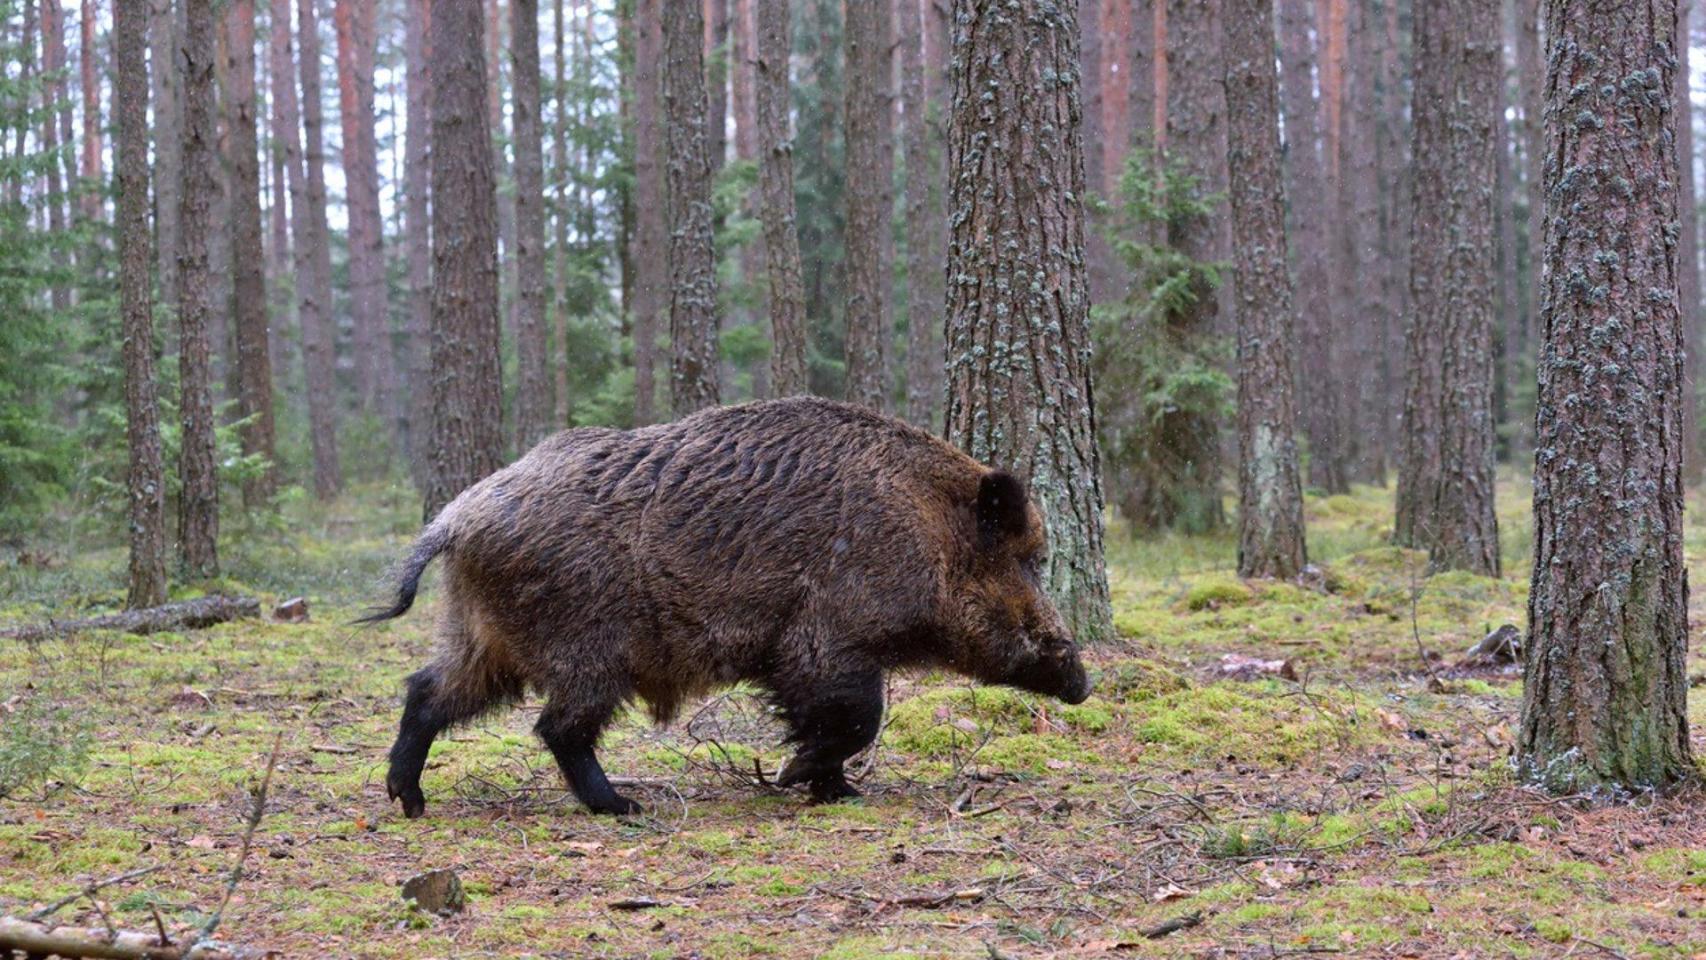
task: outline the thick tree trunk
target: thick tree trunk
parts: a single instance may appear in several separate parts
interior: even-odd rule
[[[165,173],[154,177],[155,222],[160,300],[175,309],[178,302],[178,283],[179,215],[181,179],[176,172],[182,169],[183,66],[182,61],[182,5],[170,0],[154,0],[151,5],[150,42],[154,68],[151,72],[154,146],[154,169]]]
[[[1677,253],[1670,234],[1679,223],[1673,73],[1677,68],[1676,0],[1605,4],[1579,0],[1547,0],[1546,222],[1534,501],[1535,544],[1518,764],[1528,776],[1561,793],[1590,789],[1637,790],[1699,779],[1690,749],[1686,708],[1687,579],[1682,540],[1683,328],[1677,304]]]
[[[1703,454],[1697,412],[1701,374],[1700,351],[1700,274],[1698,264],[1698,222],[1694,176],[1694,142],[1689,70],[1687,60],[1691,0],[1678,0],[1678,44],[1682,52],[1675,75],[1675,107],[1677,136],[1680,230],[1677,247],[1679,302],[1686,355],[1684,399],[1682,414],[1685,484],[1697,484],[1706,472],[1706,458]]]
[[[501,372],[496,210],[492,136],[487,124],[486,77],[483,44],[485,26],[477,3],[433,2],[431,32],[433,50],[432,149],[433,284],[432,311],[433,430],[431,483],[425,504],[425,516],[432,517],[458,493],[502,465]]]
[[[1383,46],[1380,62],[1380,133],[1378,138],[1382,264],[1377,281],[1382,292],[1383,313],[1387,326],[1378,361],[1379,375],[1378,403],[1370,427],[1387,435],[1382,449],[1389,464],[1399,449],[1394,439],[1401,425],[1402,394],[1393,387],[1400,382],[1402,363],[1402,318],[1406,315],[1410,245],[1410,194],[1411,164],[1407,153],[1410,137],[1404,104],[1408,102],[1398,1],[1384,3]]]
[[[890,278],[885,269],[891,237],[893,141],[884,136],[883,114],[890,109],[892,9],[887,0],[856,0],[847,4],[844,34],[847,80],[845,87],[846,197],[845,271],[846,275],[846,399],[880,411],[889,406],[888,351],[892,333],[888,297]]]
[[[513,77],[513,146],[515,153],[517,270],[516,317],[518,376],[515,417],[518,452],[527,450],[551,431],[553,417],[551,391],[546,360],[546,299],[543,158],[537,0],[510,0]]]
[[[1543,185],[1544,171],[1543,93],[1545,66],[1541,60],[1539,30],[1541,0],[1516,0],[1516,27],[1514,41],[1517,75],[1522,111],[1523,178],[1528,209],[1522,270],[1527,308],[1522,319],[1522,340],[1525,345],[1521,368],[1524,377],[1531,377],[1538,349],[1538,338],[1544,205]],[[1525,418],[1517,426],[1512,446],[1519,451],[1533,450],[1533,419]]]
[[[375,116],[374,66],[377,49],[376,17],[378,4],[372,0],[337,0],[334,10],[337,46],[337,68],[342,139],[342,157],[349,217],[349,280],[357,395],[362,408],[380,417],[390,432],[395,433],[396,379],[388,322],[386,269],[383,252]]]
[[[217,577],[218,486],[210,362],[208,318],[215,308],[208,254],[212,194],[216,187],[215,96],[214,88],[215,30],[212,0],[185,0],[185,29],[182,48],[185,71],[182,132],[178,267],[180,344],[179,372],[181,421],[179,519],[179,562],[184,579],[199,580]]]
[[[552,0],[554,42],[553,46],[555,119],[552,136],[552,178],[556,184],[556,210],[553,218],[555,291],[551,296],[553,341],[550,352],[554,399],[553,420],[559,427],[568,425],[571,417],[566,349],[569,310],[570,268],[568,241],[569,205],[569,181],[571,172],[567,142],[569,125],[574,117],[569,103],[564,0]],[[622,329],[631,338],[632,277],[626,251],[631,241],[632,189],[622,189],[620,203],[622,231],[617,241],[621,272]],[[620,70],[630,70],[633,47],[632,1],[618,4],[618,62]],[[631,99],[625,77],[618,85],[621,128],[625,144],[631,143]]]
[[[948,138],[950,238],[946,326],[949,439],[984,462],[1012,470],[1025,481],[1043,516],[1050,548],[1043,581],[1078,641],[1091,644],[1112,634],[1103,551],[1102,495],[1089,364],[1088,283],[1084,262],[1085,174],[1077,71],[1080,39],[1075,4],[955,0],[953,101]]]
[[[1500,49],[1496,6],[1465,0],[1424,0],[1416,6],[1416,78],[1413,102],[1415,175],[1412,210],[1411,307],[1407,328],[1404,448],[1398,480],[1395,538],[1399,544],[1428,548],[1432,569],[1459,568],[1496,575],[1500,566],[1493,502],[1493,428],[1491,411],[1494,187],[1496,179],[1494,130]]]
[[[1219,3],[1204,3],[1199,0],[1169,0],[1166,53],[1168,62],[1167,156],[1198,178],[1200,192],[1216,208],[1207,214],[1174,218],[1168,225],[1168,244],[1195,263],[1221,263],[1227,259],[1229,234],[1225,217],[1218,208],[1227,192],[1227,148],[1223,67]],[[1212,529],[1225,524],[1221,502],[1218,418],[1206,413],[1174,413],[1161,430],[1172,460],[1183,466],[1172,501],[1187,505],[1195,521]],[[1219,292],[1202,283],[1193,293],[1195,301],[1170,317],[1172,325],[1192,338],[1210,336],[1221,327]],[[1159,518],[1163,527],[1179,519],[1164,512]]]
[[[938,317],[946,295],[941,250],[932,244],[939,234],[933,227],[942,216],[937,188],[941,178],[928,123],[929,103],[923,54],[923,24],[918,0],[901,0],[897,9],[911,17],[897,24],[902,50],[901,84],[904,114],[908,322],[906,400],[906,419],[930,431],[938,425],[944,359]]]
[[[667,139],[668,196],[671,279],[670,322],[671,350],[671,395],[673,412],[677,417],[720,403],[717,348],[719,325],[712,218],[711,171],[707,155],[705,78],[702,45],[704,30],[697,4],[683,2],[663,18],[663,93]]]
[[[230,203],[235,336],[239,410],[244,421],[238,430],[244,455],[265,459],[265,468],[247,475],[243,487],[244,505],[250,509],[266,505],[277,490],[275,438],[264,247],[262,240],[255,70],[255,0],[231,0],[225,10],[230,36],[228,68],[231,95],[226,105],[232,167]]]
[[[789,94],[790,30],[787,0],[756,0],[757,56],[755,92],[760,158],[761,213],[763,221],[769,285],[769,308],[772,336],[771,374],[773,395],[780,397],[804,393],[807,389],[807,337],[804,290],[796,218]]]
[[[1300,572],[1306,560],[1301,488],[1297,459],[1293,397],[1293,316],[1280,169],[1279,109],[1274,61],[1274,21],[1272,0],[1227,0],[1223,15],[1229,150],[1229,197],[1235,242],[1233,278],[1238,312],[1239,542],[1238,564],[1240,577],[1292,578]]]
[[[129,537],[128,608],[152,607],[164,601],[167,593],[164,471],[155,378],[150,258],[148,146],[147,8],[139,3],[120,3],[114,9],[115,109],[117,126],[116,193],[128,453]]]
[[[1377,144],[1379,123],[1377,57],[1380,34],[1370,4],[1356,3],[1346,13],[1345,93],[1342,109],[1343,120],[1340,205],[1344,226],[1340,258],[1345,327],[1335,341],[1346,348],[1341,364],[1341,422],[1359,424],[1377,423],[1386,385],[1379,376],[1389,327],[1379,279],[1385,272],[1379,237],[1380,187]],[[1348,435],[1349,470],[1353,482],[1383,483],[1386,469],[1386,437],[1382,431],[1358,429]]]
[[[431,290],[430,151],[430,81],[431,45],[428,27],[431,19],[431,0],[407,0],[405,20],[406,98],[405,162],[403,175],[407,297],[406,346],[408,391],[407,444],[415,487],[424,496],[429,486],[429,455],[432,420],[431,373]]]
[[[663,113],[661,105],[663,50],[661,0],[635,0],[635,56],[633,72],[633,160],[635,172],[634,199],[637,220],[630,259],[635,268],[633,313],[635,382],[634,423],[643,426],[656,420],[655,362],[659,325],[669,324],[670,238],[667,217],[667,191]]]

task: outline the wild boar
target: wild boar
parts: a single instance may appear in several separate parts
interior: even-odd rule
[[[546,699],[536,727],[577,798],[595,813],[626,814],[639,808],[613,790],[593,750],[620,705],[641,697],[657,722],[667,722],[688,699],[744,679],[762,685],[779,709],[797,751],[777,782],[807,785],[816,802],[855,796],[842,767],[879,732],[885,670],[938,667],[1078,703],[1091,693],[1077,647],[1038,581],[1046,544],[1039,516],[1016,477],[985,466],[929,433],[865,409],[816,398],[793,398],[706,410],[673,423],[626,431],[584,428],[560,432],[458,496],[427,526],[402,565],[396,603],[362,622],[393,619],[410,609],[423,570],[437,555],[445,558],[437,658],[408,678],[399,734],[391,751],[387,788],[411,818],[425,811],[420,776],[431,742],[445,728],[521,698],[530,687]]]

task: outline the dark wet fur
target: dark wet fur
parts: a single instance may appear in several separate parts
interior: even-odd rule
[[[924,431],[856,407],[810,397],[712,409],[677,422],[630,431],[582,429],[559,433],[459,496],[423,533],[402,568],[396,602],[363,622],[398,617],[410,607],[422,569],[437,555],[445,561],[437,659],[411,677],[387,786],[411,817],[425,810],[418,776],[436,734],[535,690],[547,699],[536,728],[580,800],[596,812],[626,813],[636,808],[612,790],[592,751],[616,708],[638,697],[665,723],[689,700],[743,679],[765,685],[782,711],[798,749],[779,782],[806,784],[818,801],[853,795],[842,764],[874,739],[881,715],[884,671],[935,666],[1079,702],[1089,691],[1072,639],[1037,583],[1037,564],[1044,545],[1041,523],[1018,480],[975,461]]]

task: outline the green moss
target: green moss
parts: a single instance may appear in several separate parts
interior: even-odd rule
[[[1212,577],[1199,581],[1191,586],[1184,599],[1184,606],[1191,611],[1200,611],[1248,603],[1254,599],[1254,594],[1246,584],[1235,579],[1219,577]]]
[[[885,957],[891,960],[922,960],[922,955],[904,950],[892,936],[862,935],[842,939],[826,951],[818,955],[818,960],[869,960],[876,957]]]
[[[1266,763],[1294,763],[1320,751],[1367,743],[1378,736],[1369,706],[1355,694],[1315,695],[1310,701],[1283,695],[1279,687],[1265,684],[1241,685],[1222,683],[1166,695],[1151,701],[1131,705],[1126,710],[1137,740],[1192,757],[1234,755],[1240,761]]]
[[[1093,677],[1096,691],[1099,697],[1120,703],[1137,702],[1188,689],[1191,685],[1187,679],[1175,671],[1152,660],[1142,659],[1120,659],[1103,664]]]
[[[1090,754],[1069,738],[1054,734],[1019,734],[992,740],[977,756],[980,761],[1008,771],[1042,774],[1048,770],[1050,762],[1063,763],[1079,762],[1090,759]]]
[[[998,741],[1031,733],[1045,715],[1049,725],[1058,724],[1073,732],[1099,733],[1112,724],[1115,716],[1107,701],[1098,697],[1077,706],[1064,706],[1003,687],[956,687],[929,691],[893,706],[883,739],[886,744],[902,752],[933,759],[966,755],[981,744],[985,746],[979,757],[988,758],[991,750],[1002,751]]]
[[[1550,917],[1536,917],[1533,921],[1533,925],[1537,934],[1545,940],[1552,943],[1559,944],[1570,942],[1575,936],[1572,926],[1566,921],[1560,918]]]

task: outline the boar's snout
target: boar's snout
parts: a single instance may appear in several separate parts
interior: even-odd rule
[[[1071,657],[1067,684],[1059,698],[1069,705],[1077,705],[1086,701],[1092,693],[1092,685],[1087,673],[1075,651]]]

